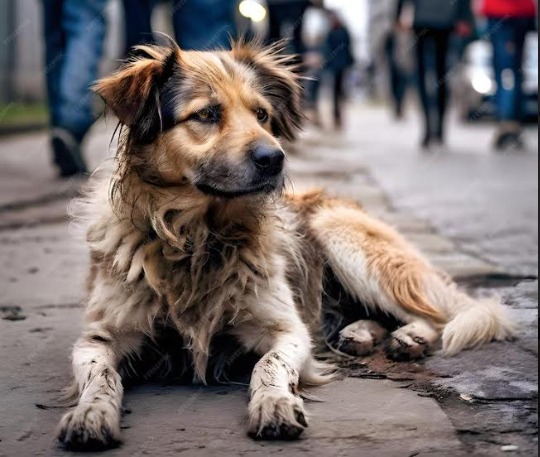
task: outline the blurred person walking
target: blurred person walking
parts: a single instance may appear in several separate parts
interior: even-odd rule
[[[511,148],[524,148],[521,131],[523,96],[522,86],[523,82],[523,74],[522,69],[524,54],[525,40],[528,32],[534,29],[537,10],[537,0],[482,0],[481,11],[488,19],[488,33],[493,45],[493,64],[497,86],[496,101],[499,124],[494,145],[496,149],[501,150]]]
[[[302,53],[304,72],[306,78],[305,87],[305,105],[308,117],[315,126],[322,126],[319,110],[319,100],[321,81],[323,76],[325,64],[325,48],[330,27],[328,12],[324,7],[321,2],[314,4],[307,9],[304,16],[301,35],[303,55]]]
[[[89,86],[97,79],[99,64],[102,55],[106,26],[104,11],[108,0],[42,0],[43,8],[45,48],[45,71],[51,132],[51,141],[54,163],[58,167],[61,177],[65,178],[86,173],[87,167],[81,151],[81,146],[86,135],[96,118],[93,108],[93,95]]]
[[[370,0],[369,33],[371,48],[371,53],[378,72],[383,75],[384,87],[384,95],[389,95],[394,115],[397,120],[403,118],[404,102],[411,74],[410,53],[411,46],[410,34],[396,26],[396,14],[398,6],[398,0]]]
[[[407,13],[411,12],[412,24],[416,38],[416,48],[418,89],[425,121],[425,131],[420,145],[426,149],[434,144],[443,145],[445,137],[445,123],[448,101],[448,83],[447,71],[450,37],[453,31],[463,35],[471,34],[471,27],[468,21],[471,17],[471,9],[470,0],[400,0],[398,6],[398,22],[399,26],[408,28]]]
[[[341,130],[344,124],[343,111],[343,106],[346,96],[345,86],[346,81],[347,71],[354,63],[351,38],[349,31],[339,16],[337,12],[329,11],[330,29],[327,37],[325,58],[326,62],[325,68],[331,72],[334,78],[333,85],[333,105],[334,125],[337,130]]]

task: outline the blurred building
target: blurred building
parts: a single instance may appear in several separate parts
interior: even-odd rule
[[[10,102],[16,99],[35,99],[40,97],[42,93],[41,44],[39,24],[40,18],[39,3],[34,0],[1,0],[0,5],[0,38],[2,42],[0,49],[0,102]]]

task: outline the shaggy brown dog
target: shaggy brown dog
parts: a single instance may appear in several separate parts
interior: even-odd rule
[[[449,355],[491,340],[508,338],[513,331],[497,302],[476,302],[443,277],[394,230],[364,213],[355,203],[332,199],[319,192],[294,196],[282,195],[284,158],[281,139],[293,139],[301,124],[300,85],[287,57],[282,57],[276,49],[261,49],[253,45],[237,44],[228,52],[185,52],[175,47],[139,47],[137,56],[115,74],[99,82],[95,88],[124,125],[113,174],[99,173],[92,180],[92,190],[82,204],[88,224],[87,235],[92,261],[84,333],[75,346],[72,360],[79,402],[60,422],[59,441],[70,448],[107,447],[119,442],[122,394],[121,363],[138,354],[145,338],[153,338],[159,325],[173,326],[183,338],[192,355],[195,374],[204,381],[212,337],[222,331],[234,336],[244,347],[261,355],[251,379],[248,425],[250,436],[261,439],[295,439],[307,426],[303,403],[298,394],[298,385],[321,384],[331,379],[324,365],[314,360],[311,344],[320,330],[324,267],[329,267],[343,288],[360,304],[392,315],[404,324],[389,337],[389,353],[395,357],[421,358],[442,336],[442,352]],[[365,354],[385,337],[385,332],[377,323],[362,320],[341,331],[341,348],[355,354]]]

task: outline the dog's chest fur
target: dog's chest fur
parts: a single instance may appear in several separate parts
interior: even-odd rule
[[[94,261],[94,268],[121,281],[132,297],[140,297],[140,302],[133,300],[133,306],[142,307],[155,303],[159,306],[158,318],[176,326],[192,353],[196,371],[199,377],[204,377],[212,337],[226,327],[249,321],[251,317],[249,308],[257,305],[258,293],[262,288],[269,287],[272,279],[279,275],[299,270],[301,240],[294,232],[289,213],[287,225],[282,223],[284,215],[272,214],[272,218],[246,223],[240,220],[216,224],[210,215],[186,221],[185,214],[172,212],[165,218],[166,230],[159,228],[146,231],[136,228],[130,220],[122,221],[111,215],[92,227],[88,235]],[[169,238],[163,239],[163,233],[167,233]]]

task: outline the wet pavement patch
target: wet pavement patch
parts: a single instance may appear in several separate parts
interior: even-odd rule
[[[18,306],[0,306],[0,318],[4,320],[11,321],[21,321],[26,319],[26,316],[22,312],[22,308]]]

